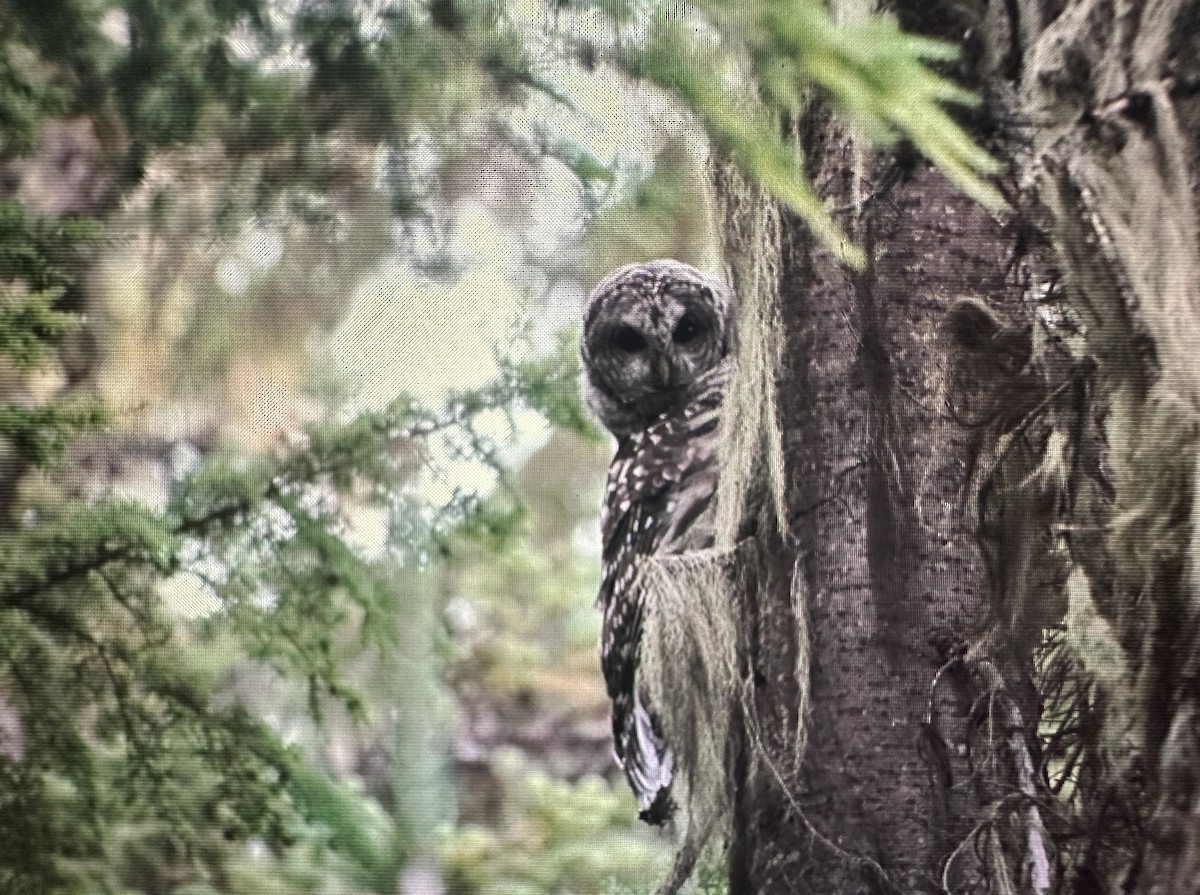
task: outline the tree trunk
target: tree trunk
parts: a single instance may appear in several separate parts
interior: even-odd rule
[[[1008,171],[1002,181],[1014,208],[994,218],[921,162],[873,152],[817,106],[796,127],[813,181],[871,259],[861,274],[843,267],[794,219],[721,168],[715,177],[741,310],[739,374],[728,410],[734,443],[757,421],[760,442],[731,448],[730,475],[747,486],[737,537],[758,542],[754,587],[745,596],[751,697],[742,701],[744,748],[735,767],[731,877],[736,892],[1200,891],[1200,747],[1192,513],[1200,380],[1195,176],[1200,3],[1083,0],[944,4],[905,0],[891,5],[908,29],[965,42],[962,77],[986,100],[974,123]]]

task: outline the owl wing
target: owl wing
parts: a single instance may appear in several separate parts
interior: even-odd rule
[[[651,823],[664,823],[672,809],[669,796],[675,761],[645,688],[638,679],[639,651],[647,594],[638,574],[637,562],[644,557],[712,546],[711,507],[717,484],[717,429],[721,382],[714,387],[689,404],[682,415],[664,416],[644,431],[622,438],[610,469],[606,502],[602,520],[602,578],[598,601],[604,620],[601,650],[602,666],[612,706],[614,751],[638,799],[641,818]]]

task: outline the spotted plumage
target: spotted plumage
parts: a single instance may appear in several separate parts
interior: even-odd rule
[[[670,795],[675,757],[638,673],[642,625],[649,595],[639,579],[638,564],[642,557],[677,553],[712,546],[712,519],[718,470],[717,439],[718,417],[728,375],[732,333],[730,309],[723,288],[693,268],[672,260],[622,267],[599,285],[588,300],[582,346],[589,406],[616,437],[618,446],[610,468],[602,521],[602,576],[598,601],[604,620],[600,659],[612,705],[614,752],[638,800],[640,816],[650,823],[665,823],[674,807]]]

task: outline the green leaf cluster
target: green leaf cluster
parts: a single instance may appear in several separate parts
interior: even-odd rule
[[[677,93],[701,120],[714,143],[752,178],[789,205],[842,260],[858,268],[866,262],[862,250],[851,242],[823,204],[804,172],[799,146],[784,136],[780,123],[784,117],[794,120],[803,112],[810,92],[819,90],[878,144],[888,146],[907,139],[965,191],[989,208],[1002,208],[1004,200],[987,178],[997,172],[997,163],[974,142],[947,106],[973,106],[979,100],[932,67],[957,59],[957,46],[905,33],[891,17],[879,15],[851,23],[838,22],[822,0],[768,0],[748,6],[727,0],[701,0],[697,7],[708,17],[702,21],[672,13],[654,20],[647,46],[633,54],[630,63],[637,73]]]

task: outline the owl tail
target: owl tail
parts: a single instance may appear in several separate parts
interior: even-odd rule
[[[645,705],[641,693],[635,688],[633,713],[626,723],[627,737],[624,759],[624,770],[638,802],[640,819],[652,825],[662,825],[672,817],[675,806],[670,794],[674,768],[674,755],[663,736],[658,720]]]

